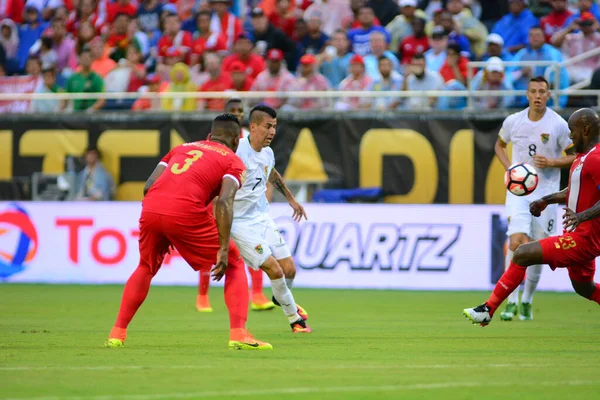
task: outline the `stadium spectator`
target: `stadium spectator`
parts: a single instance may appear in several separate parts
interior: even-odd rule
[[[565,22],[574,14],[567,8],[568,2],[567,0],[551,0],[552,8],[552,12],[546,16],[541,19],[540,24],[545,34],[546,42],[550,43],[552,36],[557,32],[565,27]]]
[[[43,83],[41,73],[42,69],[42,65],[38,56],[32,55],[27,59],[25,71],[26,75],[36,79],[37,81],[36,88],[39,88]]]
[[[19,29],[19,43],[17,53],[17,58],[19,61],[19,71],[23,70],[29,54],[29,51],[40,38],[42,34],[48,27],[47,23],[43,22],[42,23],[40,11],[34,5],[25,5],[25,17],[24,22]]]
[[[479,18],[490,33],[491,32],[496,23],[505,15],[509,12],[509,5],[507,0],[478,0],[481,6],[481,14]]]
[[[177,12],[183,22],[184,21],[189,19],[193,19],[193,16],[199,12],[201,7],[206,7],[206,0],[169,0],[171,5],[175,5]]]
[[[277,49],[272,49],[267,52],[267,68],[259,74],[252,85],[251,91],[286,92],[295,85],[295,77],[282,64],[284,57],[283,51]],[[281,108],[288,100],[284,98],[277,98],[267,97],[261,102],[273,108]]]
[[[226,36],[215,32],[211,32],[210,27],[211,13],[206,10],[202,10],[196,15],[197,29],[193,36],[194,40],[192,44],[192,49],[190,59],[190,64],[193,65],[197,64],[205,51],[214,52],[223,52],[227,51],[227,40]]]
[[[39,42],[39,51],[36,52],[40,58],[43,68],[50,67],[50,66],[55,67],[57,60],[57,55],[53,48],[52,38],[46,35],[43,35],[40,40],[36,44],[36,48]]]
[[[438,91],[444,89],[444,83],[443,79],[439,73],[434,71],[428,70],[426,67],[425,57],[420,54],[416,54],[413,58],[412,62],[409,67],[405,69],[404,87],[403,90],[412,91]],[[404,104],[406,109],[420,109],[435,108],[437,104],[438,99],[434,97],[426,97],[410,97]]]
[[[96,36],[97,38],[97,33],[91,22],[87,21],[79,25],[76,37],[75,50],[77,53],[85,45],[89,44]]]
[[[211,20],[211,31],[217,33],[225,35],[227,38],[227,47],[228,49],[232,48],[235,40],[243,31],[241,21],[232,13],[228,11],[232,3],[230,0],[208,0],[213,13]]]
[[[253,52],[253,45],[249,38],[246,34],[241,34],[237,39],[234,46],[234,53],[226,57],[223,61],[223,70],[227,72],[232,72],[232,65],[236,62],[241,62],[244,66],[246,72],[251,79],[255,79],[265,68],[265,62],[263,58],[257,54]]]
[[[17,56],[19,44],[19,38],[17,26],[11,19],[5,19],[0,22],[0,45],[4,50],[6,60],[5,62],[9,67],[9,71],[16,72],[18,71],[18,62]]]
[[[412,22],[415,17],[426,19],[427,17],[423,11],[417,9],[417,0],[400,0],[399,3],[401,13],[392,20],[389,24],[385,25],[385,29],[389,32],[391,38],[390,43],[390,49],[393,51],[397,51],[400,45],[405,38],[413,34],[412,27]]]
[[[486,91],[490,90],[497,91],[503,90],[512,92],[513,88],[509,78],[505,75],[505,70],[503,62],[499,57],[491,57],[488,61],[486,67],[475,75],[471,83],[471,89],[478,91]],[[475,107],[482,109],[504,109],[512,107],[514,96],[488,96],[486,97],[474,97]]]
[[[63,5],[63,0],[26,0],[26,6],[35,6],[41,13],[43,19],[47,21],[53,18],[54,9],[55,10]]]
[[[448,37],[444,28],[440,26],[433,27],[430,43],[430,49],[424,53],[424,59],[426,60],[427,70],[435,72],[439,72],[446,60],[448,43]],[[412,69],[417,69],[416,67]]]
[[[113,70],[116,66],[116,62],[109,57],[110,49],[106,47],[104,39],[100,36],[92,40],[89,44],[93,61],[91,65],[91,70],[100,76],[100,77],[105,78],[109,72]]]
[[[141,91],[148,92],[161,92],[167,89],[168,85],[166,82],[162,82],[162,78],[156,74],[148,74],[146,77],[146,86],[141,87]],[[160,102],[161,100],[157,98],[150,99],[141,97],[136,100],[133,105],[132,108],[133,111],[148,111],[159,110],[161,107]]]
[[[389,58],[381,55],[378,60],[379,77],[373,81],[369,89],[369,90],[378,92],[401,91],[403,86],[403,77],[398,72],[394,70],[393,65]],[[399,98],[378,96],[379,97],[369,99],[368,104],[369,107],[379,111],[395,109],[399,106],[401,102]]]
[[[377,31],[370,34],[370,49],[369,54],[363,57],[367,75],[373,80],[380,78],[379,69],[379,58],[383,56],[388,58],[392,64],[394,71],[400,71],[400,63],[395,54],[388,50],[387,49],[386,36],[382,33]]]
[[[135,17],[137,13],[137,8],[132,4],[130,0],[115,0],[113,3],[109,3],[107,10],[108,22],[109,24],[113,24],[118,15],[123,14],[127,15],[131,18]]]
[[[59,75],[66,68],[73,70],[77,67],[77,59],[75,49],[75,41],[67,36],[66,28],[64,20],[55,18],[52,22],[52,33],[53,49],[56,53],[57,57],[56,68]]]
[[[171,74],[171,68],[176,64],[182,62],[184,57],[180,51],[173,47],[168,49],[166,54],[158,64],[157,64],[155,72],[157,74],[161,77],[162,80],[169,81]]]
[[[261,8],[254,8],[251,13],[251,22],[254,29],[254,38],[253,42],[257,48],[258,52],[263,55],[265,51],[272,49],[278,49],[283,52],[288,68],[293,69],[295,68],[296,58],[296,44],[281,31],[270,24]]]
[[[126,14],[120,14],[115,17],[110,34],[107,39],[107,45],[110,49],[110,57],[117,63],[121,58],[125,57],[127,47],[129,46],[128,27],[131,17]]]
[[[144,84],[147,73],[142,60],[142,55],[140,49],[134,41],[127,49],[126,58],[121,59],[119,63],[120,68],[126,68],[128,71],[129,82],[126,91],[129,92],[137,92]]]
[[[139,25],[139,21],[137,17],[130,19],[128,26],[127,34],[131,44],[136,44],[139,48],[141,52],[144,59],[150,55],[150,44],[148,36],[140,30]]]
[[[341,91],[366,91],[372,85],[372,80],[366,73],[363,57],[358,54],[354,54],[350,60],[349,74],[340,84],[338,90]],[[340,99],[335,105],[335,109],[340,111],[355,110],[360,108],[361,104],[364,104],[364,100],[358,97],[346,97]]]
[[[529,29],[539,24],[537,19],[527,7],[527,0],[509,0],[509,8],[510,12],[497,22],[492,29],[492,33],[496,33],[503,37],[505,47],[509,52],[513,54],[527,46],[528,42]]]
[[[328,80],[331,86],[332,87],[337,88],[342,80],[346,77],[352,55],[349,51],[350,44],[346,34],[343,30],[338,30],[332,35],[331,45],[326,48],[324,52],[317,56],[318,60],[320,60],[320,71]]]
[[[573,21],[582,19],[582,13],[588,12],[592,14],[596,20],[600,21],[600,7],[592,0],[578,0],[577,4],[577,8],[579,12],[575,13],[568,18],[565,22],[564,27],[568,27]]]
[[[412,61],[412,57],[418,53],[424,54],[429,48],[429,39],[425,33],[426,20],[422,18],[413,18],[412,24],[413,34],[405,38],[401,44],[398,52],[401,56],[401,64],[408,64]]]
[[[359,12],[362,7],[366,6],[366,0],[350,0],[351,16],[343,20],[343,29],[349,30],[353,29],[360,28],[360,23],[358,17]],[[375,16],[374,23],[375,26],[381,26],[379,19]]]
[[[43,83],[36,88],[35,93],[58,93],[62,91],[57,84],[56,73],[54,67],[49,67],[42,70],[42,75]],[[36,99],[31,102],[31,111],[38,113],[58,113],[61,109],[61,101],[56,99]]]
[[[565,59],[568,59],[600,47],[600,24],[590,12],[583,12],[579,20],[574,20],[568,27],[554,34],[552,38],[552,43],[555,47],[560,48]],[[568,70],[569,78],[572,83],[580,82],[590,78],[593,72],[600,67],[600,56],[597,55],[576,63],[569,66]]]
[[[372,9],[368,7],[362,7],[359,12],[359,21],[361,25],[360,28],[353,29],[348,32],[348,37],[351,43],[352,51],[356,54],[363,56],[370,54],[370,35],[374,32],[382,32],[386,37],[386,42],[389,42],[390,36],[387,30],[383,27],[374,25],[374,20],[375,16]]]
[[[269,22],[275,27],[279,29],[285,33],[288,37],[293,38],[295,31],[296,17],[293,11],[294,10],[290,10],[290,0],[276,0],[276,7],[268,16]]]
[[[196,84],[192,82],[189,68],[184,62],[179,62],[170,69],[170,81],[166,89],[167,92],[175,93],[186,92],[196,92],[197,88]],[[165,111],[183,111],[188,112],[195,111],[197,107],[197,102],[196,98],[190,97],[182,98],[166,97],[161,99],[161,108]]]
[[[307,35],[300,40],[300,44],[302,48],[302,54],[319,54],[324,48],[326,44],[330,39],[328,35],[327,35],[321,30],[322,24],[321,16],[316,11],[309,16],[304,18],[307,24]]]
[[[560,51],[549,44],[545,44],[545,37],[544,32],[539,25],[530,29],[529,34],[529,45],[515,54],[513,61],[517,62],[526,61],[541,61],[562,62],[564,59]],[[547,67],[537,67],[524,67],[520,68],[516,67],[512,69],[512,83],[516,90],[527,90],[529,79],[535,76],[544,76]],[[569,86],[569,79],[568,74],[565,68],[561,68],[560,73],[560,90]],[[515,106],[519,108],[527,106],[527,99],[523,96],[519,96],[515,101]],[[566,106],[567,96],[561,96],[560,102],[562,107]],[[555,79],[550,79],[551,84]],[[552,72],[551,77],[554,77]]]
[[[112,199],[114,190],[114,183],[112,178],[101,163],[101,155],[97,148],[89,146],[84,155],[86,166],[79,174],[77,178],[77,193],[76,200],[99,201],[107,201]]]
[[[322,22],[322,30],[327,36],[331,36],[335,31],[343,26],[344,22],[352,19],[352,12],[347,0],[316,0],[305,10],[304,15],[305,20],[309,20],[316,15],[320,17]]]
[[[177,14],[168,14],[164,21],[164,28],[163,33],[158,42],[158,53],[159,57],[165,57],[168,50],[173,47],[179,51],[183,55],[186,60],[192,47],[192,36],[189,32],[181,30],[181,20]]]
[[[486,49],[485,41],[488,35],[488,29],[475,17],[467,6],[469,0],[448,0],[447,4],[447,8],[460,28],[461,33],[467,37],[470,43],[472,51],[476,58],[480,58],[484,53]]]
[[[95,11],[95,2],[92,0],[81,0],[78,7],[73,10],[67,17],[67,31],[73,35],[76,35],[82,23],[89,23],[99,32],[101,32],[102,22]]]
[[[372,8],[377,18],[384,27],[391,22],[400,12],[400,8],[398,4],[393,0],[369,0],[367,4],[368,7]]]
[[[420,8],[425,12],[427,19],[433,19],[436,14],[444,10],[444,6],[441,0],[423,0],[418,2]],[[439,24],[439,20],[435,24]]]
[[[461,49],[459,45],[455,43],[449,43],[447,50],[447,55],[446,60],[439,72],[446,83],[455,80],[464,85],[466,85],[468,72],[467,65],[469,60],[465,57],[461,55]]]
[[[68,78],[65,90],[68,93],[100,93],[104,91],[104,81],[100,76],[91,70],[92,60],[91,51],[88,46],[84,46],[81,50],[79,56],[79,65],[81,68],[79,71],[74,73]],[[83,100],[73,100],[73,110],[78,111],[97,111],[103,108],[105,101],[104,99],[92,100],[94,99],[87,99]],[[67,102],[64,102],[62,108],[66,107]]]
[[[209,74],[209,79],[201,85],[199,90],[203,92],[224,92],[232,89],[233,83],[229,74],[222,72],[221,60],[219,56],[213,53],[205,53],[204,60],[205,71]],[[221,111],[225,108],[225,98],[214,98],[212,99],[201,99],[199,102],[199,109],[205,109],[211,111]]]
[[[10,19],[16,23],[20,24],[23,20],[24,4],[26,3],[22,0],[6,0],[0,3],[0,20],[5,19]]]
[[[145,33],[148,37],[151,48],[156,46],[161,35],[161,17],[163,10],[163,4],[158,0],[143,0],[139,6],[137,14],[141,31]]]
[[[300,73],[293,88],[294,91],[327,91],[331,89],[327,78],[317,71],[317,58],[312,54],[306,54],[300,58],[299,65]],[[304,110],[320,110],[329,108],[330,100],[327,98],[296,98],[289,101],[294,108]]]
[[[250,91],[254,80],[247,74],[245,65],[240,61],[234,61],[230,67],[231,78],[232,82],[232,89],[239,92],[243,92]]]
[[[461,50],[461,54],[466,57],[471,57],[471,51],[469,39],[463,34],[459,30],[452,14],[445,11],[439,14],[440,27],[441,25],[444,29],[450,42],[454,42],[458,44]]]
[[[501,36],[495,33],[493,33],[488,35],[488,37],[486,40],[487,48],[487,52],[482,56],[482,61],[486,61],[492,57],[496,57],[500,58],[503,62],[511,61],[513,57],[504,47],[504,42]]]

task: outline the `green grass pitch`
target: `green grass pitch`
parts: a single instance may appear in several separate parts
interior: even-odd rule
[[[533,322],[501,322],[498,317],[486,328],[472,326],[461,314],[462,308],[478,304],[488,296],[481,292],[417,292],[393,291],[295,290],[296,299],[308,310],[311,335],[292,335],[280,309],[268,312],[250,312],[248,326],[255,336],[274,345],[272,352],[244,352],[227,350],[228,320],[220,288],[211,289],[214,314],[198,314],[194,306],[196,289],[192,287],[153,287],[146,302],[130,326],[128,341],[123,349],[106,349],[102,347],[115,318],[122,290],[121,286],[0,285],[0,399],[72,400],[213,399],[504,399],[600,399],[600,307],[571,293],[560,294],[540,293],[536,295]]]

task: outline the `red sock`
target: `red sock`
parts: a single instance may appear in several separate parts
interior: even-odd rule
[[[230,322],[230,328],[233,329],[245,328],[248,313],[249,299],[247,290],[248,286],[248,282],[243,262],[236,248],[236,251],[230,251],[228,266],[225,273],[225,282],[224,295],[229,314]]]
[[[204,296],[208,295],[208,293],[210,285],[211,273],[209,268],[209,270],[205,270],[201,269],[199,273],[199,295]]]
[[[263,289],[263,273],[262,269],[255,270],[250,267],[248,267],[252,283],[252,294],[258,294],[262,293]]]
[[[125,286],[119,311],[115,325],[115,327],[126,329],[128,325],[139,308],[144,301],[148,293],[153,275],[148,267],[139,265],[128,280]]]
[[[600,285],[599,283],[595,283],[595,286],[596,288],[594,292],[590,297],[589,299],[599,304],[600,304]]]
[[[527,267],[520,266],[511,261],[509,268],[504,273],[496,285],[490,297],[486,303],[491,309],[492,315],[501,304],[521,283],[524,279]]]

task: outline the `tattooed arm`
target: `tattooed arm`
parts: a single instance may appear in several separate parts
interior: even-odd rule
[[[279,191],[287,200],[289,204],[292,208],[294,210],[293,219],[298,222],[303,218],[307,219],[306,213],[303,207],[295,198],[285,183],[282,177],[274,167],[271,172],[269,177],[269,181],[277,191]]]

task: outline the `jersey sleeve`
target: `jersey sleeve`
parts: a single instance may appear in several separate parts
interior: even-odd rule
[[[511,142],[511,135],[514,118],[514,114],[506,118],[503,123],[500,131],[498,135],[499,139],[504,143],[507,144]]]
[[[232,156],[230,161],[229,166],[224,175],[223,179],[227,178],[235,180],[238,184],[238,188],[241,188],[244,183],[246,179],[246,169],[244,164],[241,159],[237,156]]]
[[[561,150],[567,150],[574,146],[570,137],[570,130],[566,121],[565,121],[560,117],[560,121],[558,125],[558,145]]]
[[[589,159],[585,161],[585,165],[586,169],[589,168],[591,178],[592,178],[597,189],[600,190],[600,155],[596,154],[595,157],[590,157]]]
[[[174,153],[175,148],[174,148],[168,152],[161,160],[159,163],[159,165],[163,165],[163,166],[167,167],[170,160]]]

